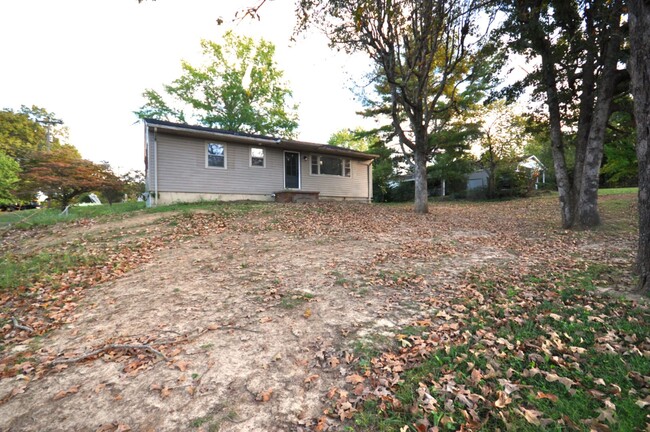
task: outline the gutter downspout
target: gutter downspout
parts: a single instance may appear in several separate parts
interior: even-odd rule
[[[147,208],[151,207],[152,203],[151,194],[151,152],[149,136],[149,126],[145,121],[145,144],[146,152],[145,156],[146,182],[146,190],[147,194],[146,201],[146,206]]]
[[[372,165],[373,161],[369,161],[371,162],[367,165],[368,185],[368,203],[372,203],[373,193],[373,189],[372,184],[373,186],[372,177]]]
[[[154,187],[154,198],[155,206],[159,205],[158,204],[158,170],[157,147],[157,127],[154,127],[154,150],[155,155],[154,160],[155,161],[154,166],[154,176],[155,180]]]

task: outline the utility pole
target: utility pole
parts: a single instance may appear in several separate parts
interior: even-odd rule
[[[63,123],[62,121],[57,119],[53,119],[49,117],[46,118],[41,120],[37,120],[37,122],[46,125],[46,149],[49,153],[51,150],[51,129],[52,125],[59,125]]]

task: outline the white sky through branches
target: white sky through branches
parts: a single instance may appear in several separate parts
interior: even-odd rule
[[[294,100],[298,105],[299,122],[298,139],[324,143],[334,131],[344,128],[353,128],[369,123],[354,113],[362,108],[349,88],[371,69],[364,55],[350,56],[330,50],[325,37],[315,32],[299,36],[296,42],[290,42],[294,24],[294,0],[269,0],[261,10],[261,20],[231,21],[237,11],[256,2],[249,0],[226,1],[218,0],[158,0],[138,4],[137,0],[20,0],[0,2],[0,39],[3,43],[0,77],[0,108],[18,109],[22,105],[37,105],[55,113],[70,128],[69,142],[78,148],[83,157],[95,161],[106,160],[121,171],[143,168],[143,129],[132,112],[143,104],[142,93],[145,88],[162,89],[162,84],[170,82],[180,75],[180,61],[200,62],[200,38],[221,42],[221,37],[228,29],[256,38],[263,37],[276,45],[276,60],[294,94]],[[217,25],[217,18],[225,20],[221,26]]]

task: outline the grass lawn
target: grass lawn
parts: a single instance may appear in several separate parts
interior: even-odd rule
[[[116,203],[112,205],[105,204],[92,206],[71,206],[67,215],[62,214],[61,209],[55,208],[45,208],[21,211],[7,212],[0,213],[0,229],[17,228],[21,229],[38,226],[45,226],[85,219],[99,219],[108,220],[116,216],[128,217],[140,213],[150,214],[172,212],[186,212],[198,209],[220,209],[224,212],[238,212],[251,206],[260,205],[256,203],[245,203],[230,204],[211,202],[207,201],[194,203],[184,203],[165,205],[150,208],[146,208],[144,202],[137,202],[132,201],[123,203]]]

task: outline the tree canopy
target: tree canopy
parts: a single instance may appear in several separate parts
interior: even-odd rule
[[[181,64],[183,74],[170,84],[163,85],[164,95],[152,89],[146,89],[143,94],[146,102],[135,114],[141,118],[152,118],[186,123],[190,121],[209,127],[216,127],[232,131],[292,137],[298,125],[295,105],[291,105],[291,92],[283,81],[283,74],[274,61],[275,45],[264,40],[256,42],[250,37],[237,36],[231,32],[226,32],[222,44],[207,40],[200,41],[205,61],[200,65],[192,65],[184,60]]]
[[[502,0],[497,2],[506,16],[503,25],[495,36],[504,43],[500,49],[523,55],[535,65],[522,81],[512,87],[513,95],[517,95],[527,88],[532,87],[539,99],[545,102],[555,173],[560,199],[560,206],[563,226],[591,227],[600,224],[597,202],[600,169],[607,126],[611,113],[621,108],[616,103],[618,97],[628,91],[629,76],[625,69],[621,69],[617,66],[625,62],[624,44],[627,28],[623,19],[624,11],[623,0],[588,0],[579,2],[530,0]],[[573,167],[567,162],[572,148]]]
[[[451,120],[465,91],[477,76],[477,70],[487,64],[477,60],[476,42],[480,37],[476,24],[481,4],[474,0],[411,0],[396,2],[389,0],[377,1],[357,0],[353,1],[321,1],[301,2],[298,9],[303,25],[319,25],[324,28],[332,44],[345,50],[366,52],[375,63],[378,83],[385,90],[387,109],[382,110],[390,116],[393,128],[405,157],[412,162],[415,181],[415,211],[425,214],[428,210],[427,174],[426,165],[438,147],[432,136],[442,131]]]
[[[64,149],[72,155],[80,157],[78,151],[73,146],[63,143],[67,135],[67,128],[61,125],[55,114],[36,106],[28,107],[24,105],[19,110],[3,109],[0,113],[0,150],[15,160],[22,166],[35,153],[49,148],[54,149]],[[50,131],[48,138],[48,126]]]

